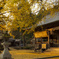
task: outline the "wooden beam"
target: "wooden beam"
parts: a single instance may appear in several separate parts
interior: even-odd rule
[[[47,37],[48,37],[47,32],[48,31],[43,31],[39,32],[35,32],[34,35],[36,38]]]
[[[52,31],[59,30],[59,26],[52,29],[54,30]]]

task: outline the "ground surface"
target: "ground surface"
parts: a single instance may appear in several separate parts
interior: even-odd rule
[[[52,48],[43,53],[39,53],[37,51],[35,54],[34,50],[13,50],[9,52],[11,53],[13,58],[16,59],[36,59],[34,58],[43,59],[59,59],[59,48]],[[47,58],[44,58],[45,57]]]
[[[43,53],[34,52],[34,50],[10,50],[10,52],[13,58],[16,59],[36,59],[34,58],[38,59],[36,58],[41,59],[59,59],[59,48],[52,48]]]

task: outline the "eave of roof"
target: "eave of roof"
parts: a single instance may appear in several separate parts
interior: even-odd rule
[[[42,19],[42,22],[41,20],[37,26],[39,26],[51,23],[58,21],[59,21],[59,12],[56,12],[52,15],[54,16],[48,15]]]

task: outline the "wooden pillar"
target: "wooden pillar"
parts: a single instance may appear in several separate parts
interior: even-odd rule
[[[57,42],[57,36],[56,38],[56,44]]]
[[[58,43],[58,48],[59,46],[59,34],[57,35]]]
[[[35,45],[34,49],[35,53],[36,51],[36,37],[35,39],[35,42],[34,45],[35,43],[34,47]]]
[[[52,48],[53,46],[53,37],[52,39]]]
[[[50,48],[50,31],[48,31],[48,48]]]
[[[43,44],[42,40],[42,36],[41,38],[41,52],[43,52],[42,49],[42,42]]]

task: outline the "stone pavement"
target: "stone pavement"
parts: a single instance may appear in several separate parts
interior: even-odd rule
[[[50,49],[49,49],[46,51],[42,53],[36,52],[33,51],[35,50],[17,50],[13,49],[15,50],[10,50],[10,52],[12,56],[12,58],[17,59],[59,59],[59,48],[52,48]]]
[[[16,59],[59,59],[59,48],[53,48],[49,49],[43,53],[35,52],[33,51],[35,50],[13,50],[9,52],[11,53],[13,58]]]

